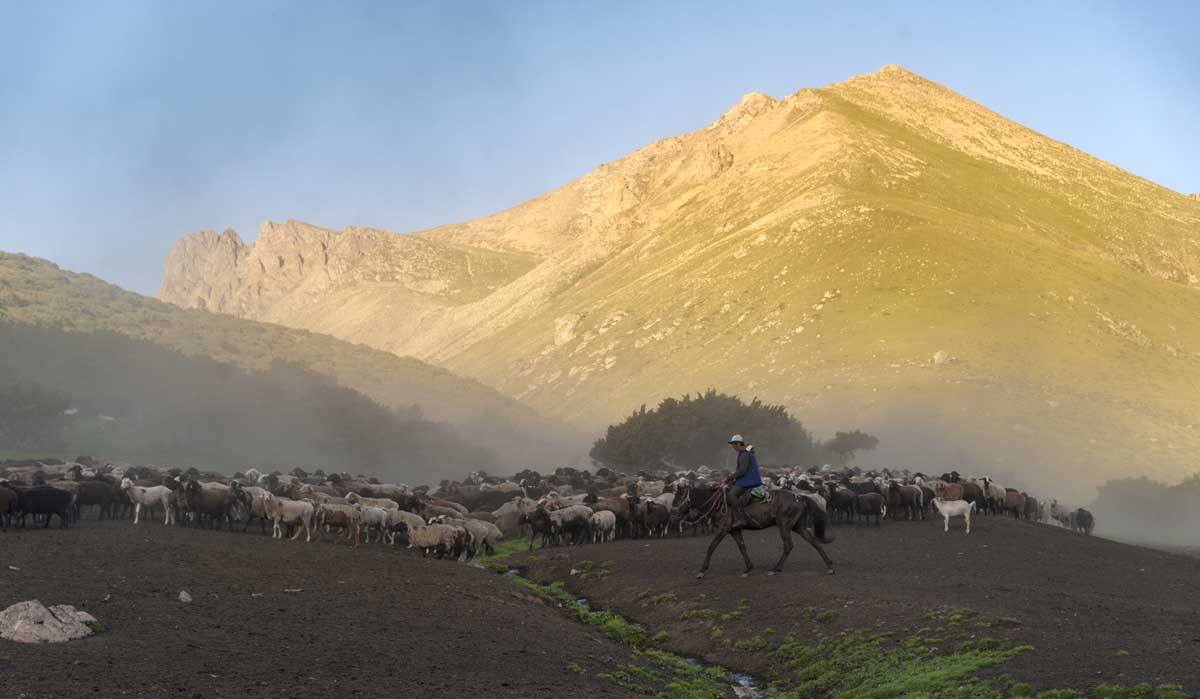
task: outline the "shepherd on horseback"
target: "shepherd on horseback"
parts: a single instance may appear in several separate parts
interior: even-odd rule
[[[756,457],[753,451],[753,447],[747,447],[745,440],[740,434],[735,434],[730,438],[729,443],[737,454],[737,463],[735,471],[726,481],[730,484],[731,505],[733,512],[732,531],[752,526],[745,516],[745,507],[751,490],[761,486],[762,482]]]
[[[703,578],[709,566],[713,553],[727,534],[734,539],[745,563],[744,578],[754,568],[746,549],[742,534],[746,530],[759,530],[774,526],[778,527],[782,539],[783,553],[767,575],[780,573],[793,547],[791,533],[797,533],[814,547],[826,565],[828,574],[834,574],[833,563],[819,544],[833,542],[826,536],[827,518],[823,502],[788,490],[767,491],[763,486],[755,454],[741,435],[735,435],[728,441],[737,453],[737,467],[734,473],[703,499],[694,497],[699,489],[688,487],[682,498],[677,496],[675,515],[685,521],[712,518],[717,522],[717,533],[709,546],[697,579]],[[811,533],[805,526],[810,518],[814,527]]]

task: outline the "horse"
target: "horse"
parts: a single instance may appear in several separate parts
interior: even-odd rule
[[[819,543],[832,543],[833,539],[826,537],[827,514],[808,498],[785,490],[772,490],[770,500],[752,502],[743,508],[746,519],[751,523],[749,527],[734,529],[732,525],[733,497],[727,485],[723,484],[706,500],[699,503],[688,497],[680,506],[685,510],[677,513],[685,517],[688,509],[699,511],[702,518],[712,516],[718,529],[707,550],[705,558],[696,578],[703,579],[709,567],[713,553],[728,534],[733,538],[744,560],[745,569],[741,577],[747,577],[753,568],[742,535],[744,529],[761,530],[776,526],[780,533],[783,545],[782,556],[769,571],[768,576],[780,573],[792,550],[792,531],[800,534],[818,553],[826,565],[828,574],[834,574],[834,565]],[[814,530],[811,534],[803,525],[806,516],[812,518]]]

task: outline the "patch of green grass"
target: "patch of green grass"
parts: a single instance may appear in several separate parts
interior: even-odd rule
[[[771,646],[768,640],[761,635],[755,636],[737,641],[734,645],[735,649],[742,652],[760,652],[768,650]]]
[[[1034,693],[1034,688],[1030,683],[1015,683],[1009,688],[1010,696],[1015,697],[1031,697]]]
[[[581,571],[586,572],[592,570],[595,564],[589,560],[583,560],[575,563],[574,568]]]
[[[578,618],[582,621],[601,630],[612,638],[634,647],[641,645],[646,639],[646,629],[640,625],[629,622],[621,616],[608,611],[592,611],[584,608],[572,600],[572,605],[575,610]]]
[[[975,676],[980,670],[1001,664],[1027,649],[995,647],[990,643],[976,644],[948,655],[936,654],[925,645],[929,640],[888,643],[890,635],[861,631],[820,639],[815,642],[803,642],[790,635],[771,655],[783,663],[796,682],[792,690],[803,696],[817,695],[850,696],[865,699],[914,696],[999,697],[999,692]]]
[[[650,642],[656,644],[662,644],[671,640],[672,634],[668,631],[663,630],[656,633],[650,638]]]
[[[105,633],[109,630],[109,627],[99,621],[83,622],[93,633],[97,635]]]
[[[1121,657],[1127,657],[1132,655],[1132,653],[1128,651],[1123,649],[1116,650],[1116,656]]]
[[[1042,692],[1037,695],[1037,699],[1086,699],[1086,695],[1076,690],[1068,689],[1057,689]]]
[[[710,639],[715,640],[721,639],[724,635],[724,628],[718,625],[714,625],[711,629],[710,634]]]
[[[657,605],[677,601],[677,596],[673,593],[669,592],[665,592],[653,596],[651,599],[652,604]]]
[[[585,672],[584,668],[577,663],[573,662],[565,665],[565,669],[572,672],[579,674],[583,674]]]
[[[495,545],[493,555],[478,555],[476,560],[485,568],[493,572],[502,573],[507,571],[507,559],[517,553],[525,552],[527,545],[527,541],[520,538],[503,539]]]
[[[599,673],[596,677],[637,694],[651,696],[656,694],[656,690],[651,686],[636,679],[643,670],[638,666],[629,664],[611,672]]]
[[[719,611],[711,609],[695,609],[684,612],[681,618],[687,620],[693,619],[712,620],[718,619],[721,615]]]
[[[815,616],[814,620],[820,623],[830,623],[834,621],[838,618],[839,614],[836,610],[827,610],[819,613]]]

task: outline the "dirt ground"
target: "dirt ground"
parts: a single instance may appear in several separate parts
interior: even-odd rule
[[[627,696],[626,692],[594,676],[626,660],[627,649],[590,628],[570,621],[559,611],[514,594],[515,586],[497,575],[467,565],[419,558],[406,551],[366,546],[355,552],[347,544],[280,542],[258,535],[163,527],[160,523],[98,522],[86,519],[79,528],[13,531],[0,535],[0,608],[31,598],[47,604],[72,604],[95,615],[108,629],[96,636],[64,644],[29,646],[0,640],[0,697],[145,696],[149,697],[354,696],[472,697]],[[189,605],[178,601],[180,589],[194,597]]]
[[[624,541],[598,546],[547,550],[521,563],[536,580],[565,579],[570,590],[586,596],[594,607],[610,608],[657,631],[670,631],[669,650],[744,671],[767,674],[769,659],[764,653],[741,652],[710,639],[708,624],[680,618],[690,609],[735,610],[744,599],[742,618],[723,623],[726,639],[747,639],[770,627],[780,636],[793,631],[801,639],[844,630],[868,628],[902,632],[935,625],[926,615],[966,609],[991,625],[983,629],[966,623],[948,643],[978,635],[1035,647],[996,670],[1040,688],[1090,689],[1099,684],[1176,684],[1195,694],[1200,688],[1200,559],[1074,534],[1058,527],[977,516],[970,536],[959,527],[944,535],[941,521],[885,523],[879,528],[854,525],[834,526],[835,542],[825,548],[837,565],[837,575],[828,577],[815,551],[799,539],[783,575],[768,578],[765,573],[780,553],[780,539],[775,531],[748,533],[746,540],[756,571],[742,579],[742,561],[732,540],[724,540],[704,581],[695,580],[709,537],[659,541]],[[611,574],[579,574],[582,560],[604,566]]]

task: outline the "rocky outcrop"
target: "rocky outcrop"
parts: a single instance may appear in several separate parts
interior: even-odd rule
[[[1200,201],[1200,193],[1192,193],[1187,195],[1189,199]]]
[[[91,635],[94,631],[88,624],[93,624],[98,620],[86,612],[80,611],[69,605],[58,605],[47,607],[37,600],[29,600],[12,605],[0,612],[0,638],[22,643],[55,643],[78,639]]]

